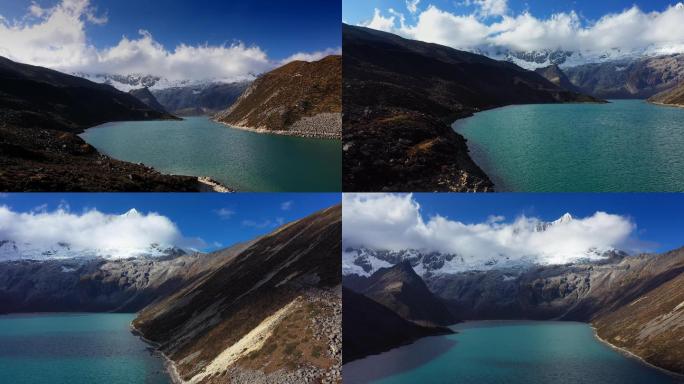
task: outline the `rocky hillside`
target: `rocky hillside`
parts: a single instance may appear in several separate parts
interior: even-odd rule
[[[625,98],[646,99],[658,93],[671,89],[684,82],[684,53],[664,56],[649,57],[627,60],[611,61],[565,68],[565,72],[572,83],[584,92],[602,98]]]
[[[84,258],[33,260],[17,260],[0,262],[0,313],[39,312],[134,312],[176,291],[187,283],[212,270],[217,262],[233,257],[251,244],[249,242],[210,254],[173,252],[166,256],[108,260],[101,258]]]
[[[535,69],[535,72],[539,74],[548,80],[552,83],[565,90],[578,93],[581,92],[579,88],[574,85],[563,71],[559,66],[554,64],[547,67],[539,68]]]
[[[249,86],[250,82],[238,82],[234,83],[213,83],[180,87],[173,87],[162,89],[156,89],[152,91],[153,94],[166,110],[171,111],[174,115],[181,116],[210,115],[220,112],[230,107],[245,90]]]
[[[447,328],[422,326],[406,320],[386,307],[363,295],[355,292],[345,287],[343,291],[343,305],[344,309],[343,316],[343,362],[347,363],[366,356],[383,352],[402,345],[408,344],[422,337],[453,333]]]
[[[146,105],[152,109],[156,111],[164,114],[168,114],[167,110],[160,104],[148,88],[142,88],[138,89],[133,89],[128,92]]]
[[[315,62],[295,61],[262,75],[253,82],[229,109],[216,115],[216,120],[236,127],[259,131],[310,137],[330,137],[337,138],[341,136],[341,110],[342,56],[329,56]]]
[[[163,300],[145,308],[134,321],[134,325],[144,337],[159,344],[159,348],[173,361],[178,377],[192,383],[248,382],[253,383],[286,383],[341,382],[341,292],[340,287],[341,207],[337,205],[285,226],[259,239],[237,255],[220,263],[207,275],[200,278]]]
[[[89,127],[110,121],[160,119],[173,118],[169,115],[153,110],[130,94],[119,91],[108,85],[94,83],[84,79],[44,68],[17,63],[0,57],[0,191],[196,191],[201,187],[196,177],[168,176],[141,165],[114,160],[102,155],[76,135]]]
[[[344,116],[343,157],[344,191],[490,191],[493,187],[491,181],[470,158],[465,139],[450,128],[453,121],[481,110],[512,104],[598,101],[596,99],[563,90],[536,73],[525,70],[511,63],[493,60],[483,56],[453,49],[443,46],[405,39],[395,35],[366,28],[343,25],[344,60],[343,65],[344,81],[343,94]]]
[[[660,104],[675,106],[680,107],[684,107],[684,82],[682,84],[674,88],[657,94],[649,98],[648,101],[653,103]]]
[[[375,273],[361,286],[354,287],[345,283],[349,288],[353,288],[362,294],[386,307],[405,319],[421,325],[433,326],[438,325],[447,325],[455,323],[456,319],[445,306],[443,302],[432,294],[421,277],[416,274],[408,260],[389,268],[384,268]]]

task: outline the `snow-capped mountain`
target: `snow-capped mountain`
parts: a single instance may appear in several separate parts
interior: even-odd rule
[[[0,261],[15,260],[37,260],[87,258],[121,259],[132,258],[170,258],[197,252],[191,249],[185,249],[169,244],[151,243],[141,247],[96,248],[79,247],[67,241],[56,241],[50,244],[21,241],[10,239],[0,239]],[[136,210],[132,209],[120,216],[124,217],[134,217],[141,214]]]
[[[474,53],[484,55],[497,60],[509,61],[523,68],[530,70],[547,67],[555,64],[562,68],[573,67],[586,64],[616,61],[629,61],[646,57],[653,57],[680,53],[684,53],[684,45],[674,45],[653,46],[637,49],[628,49],[614,48],[602,51],[576,51],[560,49],[547,49],[528,51],[518,51],[500,47],[479,47],[473,50]]]
[[[409,261],[416,272],[423,277],[446,274],[451,274],[474,270],[483,271],[498,269],[522,269],[541,264],[540,259],[534,255],[519,257],[511,257],[504,254],[482,255],[470,255],[455,253],[444,253],[426,250],[411,249],[399,250],[392,250],[372,249],[364,247],[348,247],[343,250],[342,261],[343,275],[349,275],[370,276],[381,268],[391,267],[403,261]],[[590,248],[585,251],[583,256],[575,258],[572,262],[577,263],[589,262],[594,263],[602,263],[620,259],[627,255],[623,251],[612,249],[604,249]],[[535,232],[544,232],[555,226],[571,223],[574,219],[571,214],[566,213],[556,220],[548,222],[541,222],[535,227]]]
[[[222,84],[246,81],[252,81],[256,78],[256,74],[249,74],[243,78],[230,80],[222,79],[186,80],[172,80],[159,76],[147,74],[131,74],[125,75],[100,73],[96,74],[78,72],[71,75],[84,78],[93,82],[107,84],[112,86],[123,92],[128,92],[133,89],[148,88],[152,90],[157,90],[182,87],[196,87],[198,93],[202,89],[210,86],[214,84]]]

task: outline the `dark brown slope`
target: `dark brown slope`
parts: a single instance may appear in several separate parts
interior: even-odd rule
[[[315,62],[294,61],[262,75],[252,83],[230,108],[216,116],[217,121],[231,125],[266,132],[275,132],[301,136],[320,137],[341,137],[341,110],[342,56],[329,56]]]
[[[343,94],[344,190],[349,191],[487,191],[492,189],[492,183],[470,158],[464,138],[453,132],[449,125],[455,120],[481,110],[511,104],[597,101],[592,98],[563,90],[537,74],[508,63],[438,45],[405,39],[388,33],[343,24],[343,77],[344,81]]]
[[[343,288],[343,362],[347,363],[366,356],[383,352],[402,345],[408,344],[423,337],[453,333],[448,328],[438,327],[427,327],[418,325],[404,319],[386,307],[363,295],[346,288]]]
[[[171,116],[153,110],[131,95],[119,91],[108,85],[94,83],[87,80],[44,68],[16,63],[0,56],[0,191],[196,191],[200,188],[196,177],[168,176],[141,165],[114,160],[102,155],[76,135],[89,127],[109,121],[163,119]]]
[[[296,383],[321,378],[326,372],[341,379],[339,368],[341,357],[341,300],[339,291],[341,260],[341,206],[335,206],[284,226],[274,232],[259,239],[247,249],[218,267],[209,275],[200,279],[161,302],[144,309],[134,321],[134,325],[144,337],[160,344],[160,348],[174,363],[180,377],[191,382],[220,383],[249,379],[249,382],[279,382],[288,378]]]
[[[684,83],[674,88],[657,94],[649,98],[648,101],[652,103],[668,105],[680,107],[684,107]]]
[[[409,261],[404,261],[392,267],[380,269],[370,277],[361,293],[388,308],[405,319],[421,325],[448,325],[457,322],[456,318],[451,314],[442,301],[430,292],[421,277],[416,274]]]

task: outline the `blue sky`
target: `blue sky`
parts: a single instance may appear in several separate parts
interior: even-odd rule
[[[81,213],[85,210],[95,209],[106,214],[120,215],[133,208],[143,213],[155,212],[167,217],[177,225],[184,237],[191,238],[201,238],[207,245],[206,251],[228,246],[270,232],[280,225],[306,216],[319,210],[340,203],[340,194],[329,194],[281,193],[193,194],[171,193],[80,193],[72,194],[50,193],[15,193],[3,195],[0,199],[0,206],[6,205],[14,212],[46,211],[51,212],[68,203],[70,213]]]
[[[588,217],[599,211],[627,217],[637,225],[636,234],[640,240],[655,246],[654,251],[665,251],[684,246],[684,194],[670,193],[645,194],[631,193],[614,194],[610,193],[578,194],[570,193],[541,193],[537,194],[515,193],[498,193],[494,194],[413,194],[414,198],[421,206],[421,212],[427,217],[437,215],[445,216],[451,219],[470,224],[485,222],[489,216],[504,216],[507,222],[511,222],[521,215],[539,218],[546,221],[554,221],[566,212],[576,217]]]
[[[621,0],[508,0],[508,8],[514,13],[520,13],[527,11],[540,18],[546,18],[555,13],[575,11],[588,20],[595,20],[606,14],[620,12],[635,5],[647,12],[656,11],[661,11],[669,5],[676,4],[676,1],[666,0],[651,0],[645,1]],[[350,23],[356,24],[372,18],[374,8],[383,9],[392,8],[401,12],[407,12],[406,0],[343,0],[343,19]],[[457,14],[471,14],[478,6],[463,0],[421,0],[418,4],[418,9],[423,9],[430,5],[434,5],[444,10],[451,11]]]
[[[108,22],[102,25],[88,24],[86,28],[89,40],[98,48],[115,45],[122,36],[136,37],[140,29],[147,30],[169,50],[181,43],[192,45],[204,44],[217,45],[238,40],[260,46],[275,59],[282,59],[297,51],[316,51],[340,45],[340,30],[339,23],[341,12],[339,3],[335,1],[290,0],[286,1],[258,0],[241,1],[177,0],[92,0],[90,5],[96,8],[96,16],[107,16]],[[19,19],[25,16],[27,8],[34,2],[44,8],[53,7],[62,0],[14,0],[0,2],[0,14],[9,19]]]
[[[0,55],[20,62],[47,67],[69,73],[106,74],[128,75],[132,74],[155,75],[174,81],[197,80],[237,81],[246,79],[294,60],[317,60],[327,55],[341,52],[341,7],[338,0],[305,0],[273,1],[269,0],[221,1],[198,0],[194,1],[110,0],[19,0],[0,2]]]

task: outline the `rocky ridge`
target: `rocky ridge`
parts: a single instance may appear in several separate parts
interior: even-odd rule
[[[342,60],[341,56],[329,56],[315,62],[294,61],[260,76],[249,86],[231,107],[215,116],[216,121],[238,128],[265,133],[273,133],[308,137],[337,138],[341,137],[341,74]]]

